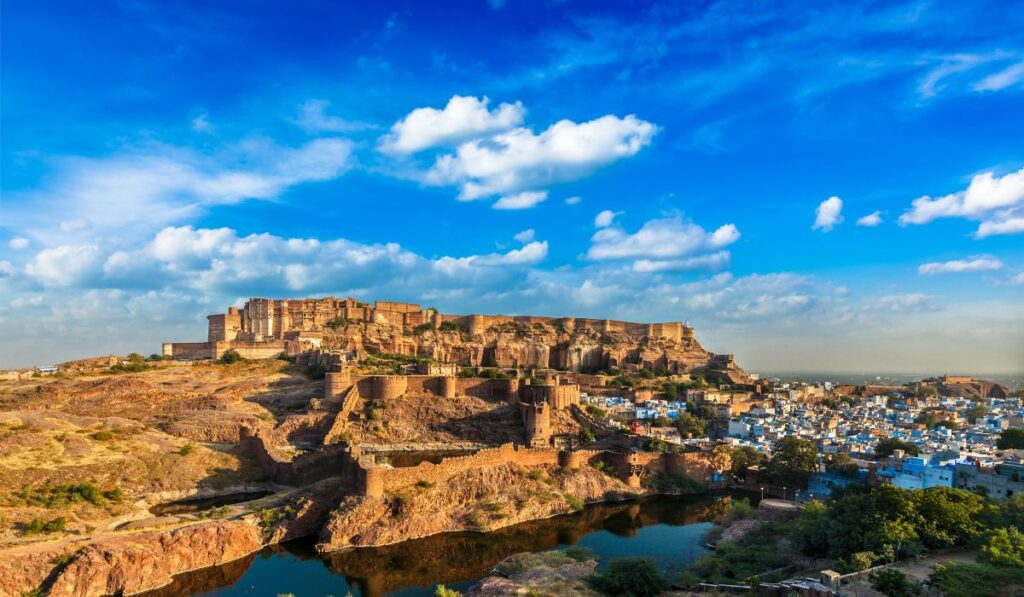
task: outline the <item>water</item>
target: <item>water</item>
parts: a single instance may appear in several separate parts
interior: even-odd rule
[[[146,595],[152,597],[176,595],[235,596],[293,594],[298,597],[354,594],[358,597],[431,597],[438,583],[463,591],[488,574],[495,565],[514,553],[544,551],[574,544],[591,549],[603,563],[615,557],[640,556],[653,558],[670,578],[680,573],[686,565],[707,551],[698,542],[711,525],[708,521],[725,511],[728,496],[713,496],[661,497],[640,502],[591,505],[581,512],[538,521],[532,521],[488,533],[449,533],[377,548],[358,548],[320,557],[312,548],[313,540],[300,540],[269,548],[225,565],[176,576],[174,584]]]

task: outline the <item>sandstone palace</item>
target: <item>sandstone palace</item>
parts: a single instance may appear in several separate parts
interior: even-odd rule
[[[313,349],[357,355],[366,352],[415,356],[457,366],[549,369],[584,373],[612,368],[661,370],[671,374],[714,373],[735,382],[746,381],[730,355],[715,355],[703,349],[695,338],[694,329],[681,322],[647,323],[567,317],[480,315],[451,315],[410,303],[378,301],[373,305],[350,298],[342,299],[331,297],[281,300],[252,298],[241,308],[230,307],[227,313],[208,315],[208,341],[197,343],[165,343],[163,355],[179,359],[212,359],[231,349],[248,358],[268,358],[283,353],[294,355]]]

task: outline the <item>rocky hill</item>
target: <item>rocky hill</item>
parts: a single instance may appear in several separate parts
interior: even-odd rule
[[[412,355],[468,366],[515,368],[547,368],[580,372],[593,372],[618,368],[625,370],[642,368],[670,373],[720,373],[726,377],[745,378],[746,374],[734,364],[730,355],[718,355],[705,350],[694,337],[685,337],[681,339],[637,337],[618,333],[606,333],[588,329],[569,331],[561,327],[542,323],[526,324],[509,322],[487,328],[484,332],[473,335],[456,326],[442,326],[440,330],[427,326],[412,330],[397,326],[359,321],[344,323],[322,332],[322,347],[328,349],[360,350],[380,353]]]

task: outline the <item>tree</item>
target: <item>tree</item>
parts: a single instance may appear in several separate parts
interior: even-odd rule
[[[911,597],[920,593],[920,586],[915,582],[910,581],[903,572],[892,568],[889,568],[873,572],[869,576],[872,588],[888,597]]]
[[[461,597],[462,593],[454,589],[450,589],[440,584],[436,586],[434,593],[435,597]]]
[[[142,363],[145,359],[145,357],[139,353],[135,352],[127,354],[127,360],[132,363]]]
[[[606,573],[594,576],[591,581],[594,587],[599,591],[606,594],[627,597],[652,597],[657,595],[668,588],[668,584],[658,569],[656,563],[648,558],[641,558],[631,557],[612,560],[609,565]]]
[[[846,477],[851,478],[856,477],[859,470],[858,465],[852,461],[847,453],[842,452],[825,454],[824,463],[827,469],[834,471]]]
[[[990,411],[985,405],[977,404],[972,406],[965,411],[965,416],[970,423],[973,424],[979,419],[987,415]]]
[[[760,466],[764,464],[765,459],[765,455],[755,448],[748,446],[740,446],[731,449],[731,472],[736,475],[745,477],[751,466]]]
[[[883,458],[891,455],[897,450],[903,450],[908,456],[917,456],[920,451],[919,447],[915,444],[890,437],[879,441],[875,449],[875,453],[878,458]]]
[[[595,436],[592,430],[585,427],[580,430],[579,435],[580,442],[584,444],[589,444],[595,442]]]
[[[1024,449],[1024,428],[1014,428],[1012,429],[1006,429],[1002,431],[996,445],[998,449]]]
[[[980,547],[978,559],[999,566],[1011,566],[1024,568],[1024,533],[1015,527],[993,529],[986,535]]]
[[[680,414],[677,424],[681,437],[688,438],[705,437],[706,425],[704,421],[687,412]]]
[[[933,411],[929,410],[920,413],[915,419],[915,423],[922,424],[922,423],[929,429],[934,428],[937,422],[937,415]]]
[[[810,441],[793,437],[784,437],[777,442],[773,450],[772,456],[768,463],[768,472],[775,483],[795,488],[801,488],[806,486],[807,481],[812,474],[817,471],[818,453],[814,445]]]

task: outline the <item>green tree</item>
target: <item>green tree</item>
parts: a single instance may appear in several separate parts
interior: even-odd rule
[[[589,444],[595,442],[595,435],[591,429],[585,427],[580,430],[579,435],[580,441],[584,444]]]
[[[965,411],[965,416],[969,423],[973,424],[977,422],[978,419],[984,417],[991,411],[984,405],[977,404],[972,406]]]
[[[978,560],[1001,566],[1011,566],[1024,568],[1024,534],[1016,527],[994,529],[988,532],[984,538],[980,547]]]
[[[878,458],[883,458],[891,455],[897,450],[903,450],[908,456],[917,456],[920,452],[919,447],[915,444],[890,437],[879,441],[875,449],[875,453]]]
[[[445,587],[445,585],[439,585],[435,588],[434,597],[461,597],[462,593],[454,589],[450,589]]]
[[[648,558],[639,558],[631,557],[612,560],[609,565],[606,573],[594,576],[591,581],[595,589],[605,594],[626,597],[652,597],[657,595],[668,588],[668,584],[660,572],[655,562]]]
[[[793,437],[784,437],[775,444],[771,458],[768,463],[768,472],[775,483],[795,488],[804,488],[810,476],[817,471],[818,455],[817,449],[810,441]]]
[[[918,583],[909,580],[903,572],[892,568],[889,568],[873,572],[869,576],[872,588],[888,597],[911,597],[920,593],[921,588]]]
[[[935,412],[928,410],[920,413],[915,419],[915,423],[922,424],[922,423],[929,429],[934,428],[938,420]]]
[[[1024,449],[1024,428],[1014,428],[1012,429],[1006,429],[1002,431],[997,441],[997,449]]]
[[[824,463],[827,469],[838,473],[850,478],[855,477],[859,469],[858,465],[853,463],[848,454],[843,452],[825,454]]]
[[[937,487],[926,490],[910,492],[913,508],[916,513],[916,527],[923,543],[930,548],[946,547],[963,544],[978,536],[983,530],[982,520],[989,506],[984,498],[972,493],[946,487]]]
[[[731,472],[735,475],[742,476],[746,476],[751,466],[760,466],[764,464],[766,458],[764,454],[755,448],[748,446],[739,446],[731,449]]]
[[[682,438],[695,438],[704,437],[706,432],[706,422],[700,419],[687,412],[680,414],[676,424]]]

